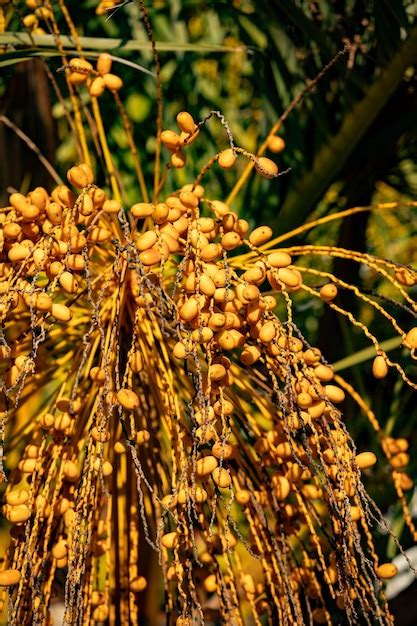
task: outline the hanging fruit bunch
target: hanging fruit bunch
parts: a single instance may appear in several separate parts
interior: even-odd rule
[[[267,180],[279,176],[278,165],[262,153],[252,154],[234,144],[219,151],[190,183],[168,194],[163,191],[170,169],[186,167],[186,152],[203,137],[207,118],[198,124],[186,110],[177,115],[177,130],[159,128],[158,137],[168,164],[161,174],[157,163],[153,193],[146,189],[137,151],[133,151],[142,197],[132,206],[124,205],[100,114],[99,97],[113,97],[130,143],[134,142],[119,93],[123,80],[110,72],[112,58],[101,54],[95,68],[80,52],[78,57],[63,61],[73,107],[74,130],[83,158],[67,172],[67,180],[50,190],[38,187],[26,194],[12,193],[0,213],[0,306],[1,434],[5,440],[3,514],[10,526],[10,543],[0,571],[1,599],[11,624],[50,624],[55,604],[63,604],[66,624],[137,624],[149,614],[149,601],[164,604],[167,623],[182,626],[198,624],[331,624],[343,614],[350,623],[392,624],[382,582],[396,575],[394,564],[378,562],[371,530],[376,520],[387,530],[386,523],[363,487],[362,474],[378,463],[388,464],[410,531],[417,537],[405,497],[414,484],[408,473],[408,441],[384,436],[376,417],[359,394],[333,370],[322,354],[305,339],[296,325],[294,301],[302,293],[324,302],[365,334],[375,348],[374,377],[383,380],[391,367],[415,391],[416,385],[397,361],[390,359],[369,329],[338,302],[339,289],[348,290],[390,323],[412,360],[416,360],[417,327],[402,328],[378,300],[327,272],[297,263],[297,257],[341,257],[366,266],[388,282],[413,313],[417,306],[407,290],[417,282],[414,269],[363,253],[322,245],[290,245],[289,240],[318,226],[362,211],[395,209],[393,204],[351,209],[316,220],[276,239],[267,224],[252,229],[225,200],[208,195],[204,183],[217,167],[232,169],[240,158]],[[111,190],[97,186],[79,105],[81,89],[87,91],[108,171]],[[374,427],[381,444],[381,458],[352,441],[340,407],[348,394]],[[274,129],[267,142],[272,153],[280,153],[286,145]],[[57,28],[53,10],[46,1],[47,22]],[[154,556],[159,563],[159,583],[155,583]],[[65,14],[71,34],[77,36],[69,16]]]

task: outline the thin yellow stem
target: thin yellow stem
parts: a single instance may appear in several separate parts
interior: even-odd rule
[[[113,193],[115,201],[121,202],[121,196],[115,172],[114,165],[108,146],[105,132],[101,114],[97,98],[92,96],[91,101],[94,116],[97,127],[97,130],[105,161],[109,175]]]
[[[73,86],[68,79],[68,73],[65,72],[69,94],[74,113],[75,127],[80,143],[84,162],[91,166],[91,160],[88,148],[88,145],[82,121],[82,118]],[[64,67],[68,68],[68,63],[63,46],[61,41],[59,28],[53,15],[53,9],[49,0],[46,1],[46,6],[51,12],[51,20],[54,36],[57,46],[57,48],[61,56]]]

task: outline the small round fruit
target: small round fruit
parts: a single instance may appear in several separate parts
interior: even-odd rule
[[[375,454],[371,452],[364,452],[357,455],[356,454],[355,460],[357,465],[361,470],[370,468],[371,467],[377,462],[377,458]]]
[[[277,154],[281,152],[285,149],[285,141],[280,137],[275,135],[271,135],[268,139],[267,145],[269,150],[274,153]]]
[[[189,134],[193,133],[196,127],[196,125],[192,116],[189,112],[183,111],[178,113],[176,118],[178,126],[182,132]]]
[[[18,584],[21,579],[21,575],[19,571],[15,569],[7,569],[0,572],[0,586],[6,586],[6,587]]]
[[[118,402],[127,410],[133,411],[139,407],[139,398],[135,392],[130,389],[126,388],[122,388],[117,392],[116,397]]]
[[[388,373],[388,367],[386,361],[384,357],[379,355],[374,358],[372,368],[372,372],[375,378],[382,379],[386,377]]]
[[[264,177],[270,179],[274,178],[278,176],[278,166],[270,159],[266,157],[261,157],[256,160],[255,165],[256,171]]]
[[[218,159],[218,163],[221,168],[225,169],[229,169],[233,166],[237,159],[237,156],[234,150],[230,148],[223,151],[219,154]]]
[[[398,572],[398,569],[395,564],[391,563],[384,563],[379,566],[376,571],[377,576],[381,579],[386,580],[390,579],[396,576]]]

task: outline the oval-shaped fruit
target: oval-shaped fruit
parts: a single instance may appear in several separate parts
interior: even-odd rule
[[[236,161],[237,157],[237,155],[234,150],[230,148],[223,151],[219,154],[218,159],[218,163],[221,168],[225,169],[229,169],[233,166]]]
[[[259,157],[255,163],[255,167],[256,171],[264,177],[270,179],[274,178],[278,176],[278,167],[275,162],[270,159],[266,157]]]
[[[72,294],[76,292],[78,288],[78,282],[71,272],[65,270],[59,277],[59,283],[65,292]]]
[[[375,357],[372,366],[372,372],[376,379],[382,379],[386,377],[388,373],[388,366],[384,357],[380,355]]]
[[[53,558],[57,559],[61,559],[67,556],[68,552],[68,549],[66,540],[62,539],[56,543],[53,547],[52,550],[52,554]]]
[[[208,262],[213,261],[219,257],[221,253],[221,247],[216,243],[209,243],[202,248],[200,253],[202,260]]]
[[[363,452],[356,455],[355,460],[357,465],[361,470],[370,468],[371,467],[377,462],[377,458],[375,454],[371,452],[367,451],[369,452]]]
[[[410,287],[416,284],[417,280],[417,276],[416,272],[410,269],[402,268],[395,271],[395,277],[398,282],[404,286]]]
[[[395,454],[392,458],[388,459],[390,464],[394,469],[399,470],[407,466],[410,460],[410,455],[405,452],[401,452],[397,454]]]
[[[311,406],[312,404],[312,400],[311,395],[305,392],[302,392],[297,395],[296,400],[297,403],[300,408],[305,409]]]
[[[86,82],[88,76],[86,73],[73,70],[69,76],[68,75],[68,80],[71,84],[76,85],[81,85]]]
[[[210,574],[210,575],[206,577],[203,584],[204,584],[205,591],[208,593],[213,593],[216,591],[217,587],[217,582],[216,575],[214,574]]]
[[[244,287],[242,294],[243,297],[245,301],[251,302],[259,300],[261,294],[257,286],[252,284]]]
[[[106,86],[104,79],[102,76],[96,76],[98,77],[94,78],[89,87],[89,92],[91,96],[95,97],[99,97],[104,93]]]
[[[88,241],[95,243],[102,243],[109,240],[111,236],[111,232],[107,228],[96,226],[94,226],[91,230],[88,235]]]
[[[235,494],[235,498],[238,503],[244,506],[248,504],[251,500],[251,496],[249,491],[245,490],[237,490]]]
[[[210,205],[215,214],[220,217],[224,216],[225,214],[230,213],[230,207],[225,203],[221,201],[215,200],[210,202]]]
[[[235,339],[233,335],[229,330],[223,330],[216,334],[216,341],[219,346],[225,350],[231,350],[236,347],[236,343]]]
[[[324,388],[326,397],[332,402],[335,403],[342,403],[345,398],[345,394],[343,390],[341,388],[334,385],[326,385]]]
[[[225,489],[229,487],[232,481],[230,473],[226,468],[222,467],[216,467],[211,473],[213,480],[219,488]]]
[[[31,516],[31,512],[29,508],[25,505],[19,505],[11,507],[10,511],[8,511],[7,516],[8,520],[12,523],[23,523],[29,520]]]
[[[69,182],[73,185],[78,188],[83,188],[92,183],[94,179],[92,171],[90,167],[86,164],[80,164],[69,169],[67,173],[67,177]]]
[[[136,203],[131,208],[131,214],[137,219],[143,219],[152,215],[154,209],[154,205],[150,203]]]
[[[185,321],[189,321],[193,319],[198,313],[198,301],[194,298],[190,298],[180,307],[179,312],[181,319]]]
[[[177,123],[181,131],[185,133],[190,134],[195,130],[196,126],[195,122],[191,114],[187,111],[183,111],[178,113],[176,117]]]
[[[396,576],[398,572],[398,569],[396,565],[392,563],[384,563],[379,566],[376,571],[377,576],[381,579],[386,580],[390,579]]]
[[[100,367],[92,367],[89,374],[91,379],[92,380],[98,383],[102,383],[104,382],[106,378],[106,374],[104,369]]]
[[[64,478],[70,482],[75,482],[79,477],[80,473],[77,466],[73,461],[68,460],[64,462],[63,469],[63,474]]]
[[[234,453],[234,446],[229,443],[221,441],[217,441],[212,448],[212,452],[215,457],[219,459],[228,459],[232,457]]]
[[[108,199],[103,202],[102,207],[103,211],[107,213],[116,214],[120,211],[122,207],[121,203],[115,200]]]
[[[42,427],[43,428],[48,429],[52,427],[54,425],[55,419],[53,415],[49,413],[47,413],[41,417],[39,421]]]
[[[8,257],[11,262],[20,262],[27,258],[31,253],[31,248],[21,244],[17,244],[12,246],[8,252]]]
[[[240,356],[240,360],[246,365],[251,365],[258,361],[261,355],[261,352],[257,346],[247,346],[242,352]]]
[[[15,192],[10,195],[9,199],[10,205],[18,211],[20,212],[28,203],[27,197],[18,192]]]
[[[70,321],[72,317],[71,309],[65,305],[57,303],[53,303],[51,309],[51,314],[57,321],[66,322]]]
[[[156,204],[152,213],[152,217],[153,221],[157,224],[161,224],[165,222],[168,216],[170,210],[167,204],[162,202]]]
[[[149,431],[147,430],[141,430],[136,433],[136,441],[139,445],[143,445],[149,441],[151,436]]]
[[[172,549],[176,544],[178,540],[178,535],[176,531],[171,532],[167,533],[161,537],[161,543],[164,547],[168,549]]]
[[[173,354],[175,358],[180,359],[184,359],[186,358],[188,354],[187,349],[184,343],[180,341],[178,341],[175,345],[173,349]]]
[[[202,344],[207,343],[213,338],[213,332],[210,328],[206,327],[199,327],[192,332],[192,339],[197,342]]]
[[[325,285],[320,289],[320,296],[322,300],[326,302],[330,302],[335,299],[338,293],[338,289],[337,289],[336,285],[330,283]]]
[[[405,338],[403,343],[410,349],[416,349],[417,347],[417,327],[414,327],[408,331]]]
[[[15,239],[21,234],[22,230],[19,224],[15,222],[9,222],[3,225],[3,234],[6,239]]]
[[[292,262],[292,258],[288,253],[284,252],[273,252],[268,255],[267,258],[268,263],[274,268],[284,268],[289,266]]]
[[[69,67],[74,70],[79,71],[84,71],[87,73],[92,71],[93,67],[90,62],[88,62],[85,58],[79,57],[78,57],[71,59],[69,62]]]
[[[220,380],[225,376],[227,372],[226,368],[221,364],[218,363],[214,364],[209,367],[208,374],[211,380]]]
[[[192,191],[191,190],[187,190],[185,191],[181,191],[179,198],[180,198],[181,203],[185,206],[189,208],[195,208],[197,207],[199,203],[199,199],[197,195]]]
[[[157,247],[153,247],[140,253],[139,256],[139,260],[147,267],[160,263],[161,259],[161,252]]]
[[[276,334],[276,327],[273,321],[269,321],[262,325],[260,332],[259,333],[259,338],[263,343],[267,343],[271,342],[274,338]]]
[[[273,481],[274,489],[274,493],[277,499],[281,501],[285,500],[288,496],[291,488],[289,480],[284,476],[276,476]]]
[[[249,241],[252,245],[257,246],[261,245],[269,240],[272,236],[273,232],[271,228],[267,226],[261,226],[252,231],[249,237]]]
[[[130,591],[137,593],[141,592],[145,590],[147,586],[147,581],[145,577],[141,576],[134,577],[136,578],[131,579],[129,583],[129,587]]]
[[[156,231],[150,230],[145,232],[138,237],[136,241],[136,246],[139,251],[144,251],[149,249],[153,247],[157,242],[157,236]]]
[[[98,56],[97,63],[97,71],[102,74],[107,74],[110,72],[112,64],[112,59],[110,54],[106,53],[102,53]]]
[[[331,367],[319,363],[316,367],[315,366],[314,372],[318,379],[323,382],[330,382],[334,377],[334,372]]]
[[[300,285],[300,279],[298,274],[293,270],[287,267],[285,268],[281,268],[276,271],[276,277],[289,288],[294,288]]]
[[[8,505],[15,506],[25,504],[29,499],[29,495],[28,491],[21,489],[11,491],[6,494],[6,501]]]
[[[93,618],[94,622],[99,623],[105,622],[107,619],[109,615],[109,609],[107,605],[101,604],[94,609],[93,614]],[[58,560],[57,565],[59,562]]]
[[[170,162],[172,166],[176,169],[180,169],[186,166],[186,157],[185,153],[181,150],[177,150],[171,155],[170,160]]]
[[[201,477],[209,476],[218,466],[218,461],[214,455],[210,455],[200,458],[196,463],[196,474]]]
[[[211,296],[215,294],[216,286],[212,279],[205,273],[202,273],[201,277],[200,278],[199,289],[201,293],[207,296]]]
[[[282,152],[285,148],[285,141],[280,136],[272,135],[268,138],[267,144],[270,151],[276,154]]]
[[[132,390],[127,388],[122,388],[117,392],[116,397],[118,402],[127,410],[133,411],[139,407],[139,398],[136,393]]]
[[[239,235],[235,231],[231,231],[224,234],[221,240],[221,244],[222,248],[228,251],[232,250],[236,248],[241,245],[242,241]]]
[[[24,221],[29,222],[35,221],[39,216],[40,214],[40,210],[36,206],[29,204],[27,205],[21,209],[20,213]]]
[[[122,88],[123,84],[123,83],[122,79],[118,76],[110,73],[106,73],[103,77],[104,82],[106,87],[107,88],[111,91],[118,91]]]
[[[180,147],[181,143],[180,136],[179,138],[178,134],[171,130],[164,130],[161,134],[161,141],[165,147],[171,150],[176,150]]]
[[[0,586],[10,586],[15,585],[19,583],[21,579],[21,575],[19,571],[15,569],[7,569],[0,572]]]
[[[21,460],[19,464],[19,469],[24,473],[32,474],[31,473],[35,470],[37,462],[37,460],[32,458],[27,458],[22,460]]]
[[[264,283],[265,276],[265,272],[263,268],[259,266],[256,266],[245,271],[241,278],[245,281],[251,284],[256,284],[258,285]]]

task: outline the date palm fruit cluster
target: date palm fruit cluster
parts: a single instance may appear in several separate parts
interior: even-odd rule
[[[350,624],[392,624],[382,582],[396,575],[396,565],[379,562],[371,535],[375,522],[390,530],[362,484],[362,473],[370,472],[377,461],[389,468],[410,532],[417,539],[406,496],[414,486],[408,472],[408,441],[384,435],[374,413],[354,388],[335,372],[318,349],[310,345],[296,326],[294,300],[306,294],[330,307],[363,332],[375,348],[374,377],[384,379],[392,368],[414,391],[417,387],[399,362],[390,359],[369,329],[339,302],[338,290],[347,290],[393,326],[411,360],[416,359],[417,328],[402,329],[379,300],[308,262],[318,257],[345,258],[369,268],[391,285],[413,313],[417,305],[407,290],[417,282],[415,270],[390,261],[333,246],[287,243],[321,224],[373,207],[348,210],[322,218],[275,239],[268,225],[253,227],[223,199],[210,197],[204,179],[218,167],[231,170],[240,156],[268,180],[279,175],[275,162],[261,154],[253,155],[233,144],[214,156],[198,176],[172,193],[157,185],[151,202],[145,195],[129,208],[119,199],[114,178],[111,193],[97,184],[91,164],[82,161],[69,169],[66,182],[50,190],[38,187],[25,194],[13,193],[0,212],[0,435],[6,440],[1,469],[4,482],[3,514],[10,528],[10,544],[0,569],[0,601],[12,625],[51,624],[56,604],[64,606],[66,624],[137,624],[146,618],[156,624],[159,605],[170,625],[231,624],[332,624],[344,614]],[[111,57],[101,54],[95,68],[80,56],[67,64],[65,77],[70,89],[88,86],[95,119],[100,121],[97,97],[107,88],[123,112],[111,70]],[[167,169],[185,166],[184,150],[203,135],[203,126],[184,110],[176,116],[179,132],[167,129],[158,134],[169,161]],[[346,427],[341,407],[348,394],[378,433],[382,455],[356,447]],[[286,147],[281,137],[271,133],[267,148],[276,155]],[[107,144],[98,122],[99,140],[108,164]]]
[[[306,286],[288,250],[271,248],[271,229],[265,225],[253,229],[221,200],[207,198],[203,185],[190,183],[156,203],[137,202],[126,215],[120,205],[95,184],[91,167],[81,163],[68,170],[68,185],[59,185],[50,193],[38,187],[25,196],[14,192],[2,212],[1,295],[3,397],[2,422],[10,420],[11,441],[27,441],[5,490],[3,514],[11,525],[11,543],[0,581],[9,592],[12,623],[46,623],[56,580],[65,573],[64,597],[67,623],[114,621],[116,614],[125,615],[125,623],[136,623],[148,575],[144,554],[152,548],[159,553],[169,612],[176,615],[176,624],[204,623],[213,614],[226,623],[241,623],[246,610],[259,625],[265,614],[272,623],[300,623],[308,606],[316,623],[330,623],[329,597],[352,618],[359,611],[390,624],[379,580],[395,575],[395,565],[377,563],[369,528],[374,512],[361,482],[361,471],[372,467],[378,458],[371,452],[357,452],[339,411],[346,392],[318,350],[305,343],[291,318],[292,297]],[[407,441],[390,439],[383,442],[400,489],[409,490],[413,483],[404,470],[408,462]],[[338,289],[330,283],[321,288],[317,296],[332,304]],[[374,374],[380,378],[388,364],[380,354],[374,362]],[[285,302],[289,312],[285,321],[275,313],[278,301]],[[24,411],[24,433],[14,431],[13,422]],[[416,328],[403,339],[412,351],[416,345]]]
[[[113,92],[119,91],[123,85],[122,79],[118,76],[110,72],[112,64],[112,57],[107,53],[101,53],[97,60],[96,69],[94,69],[92,64],[87,61],[83,58],[75,58],[71,59],[68,65],[69,73],[69,83],[79,86],[85,84],[87,85],[90,96],[96,97],[100,97],[106,89]]]

